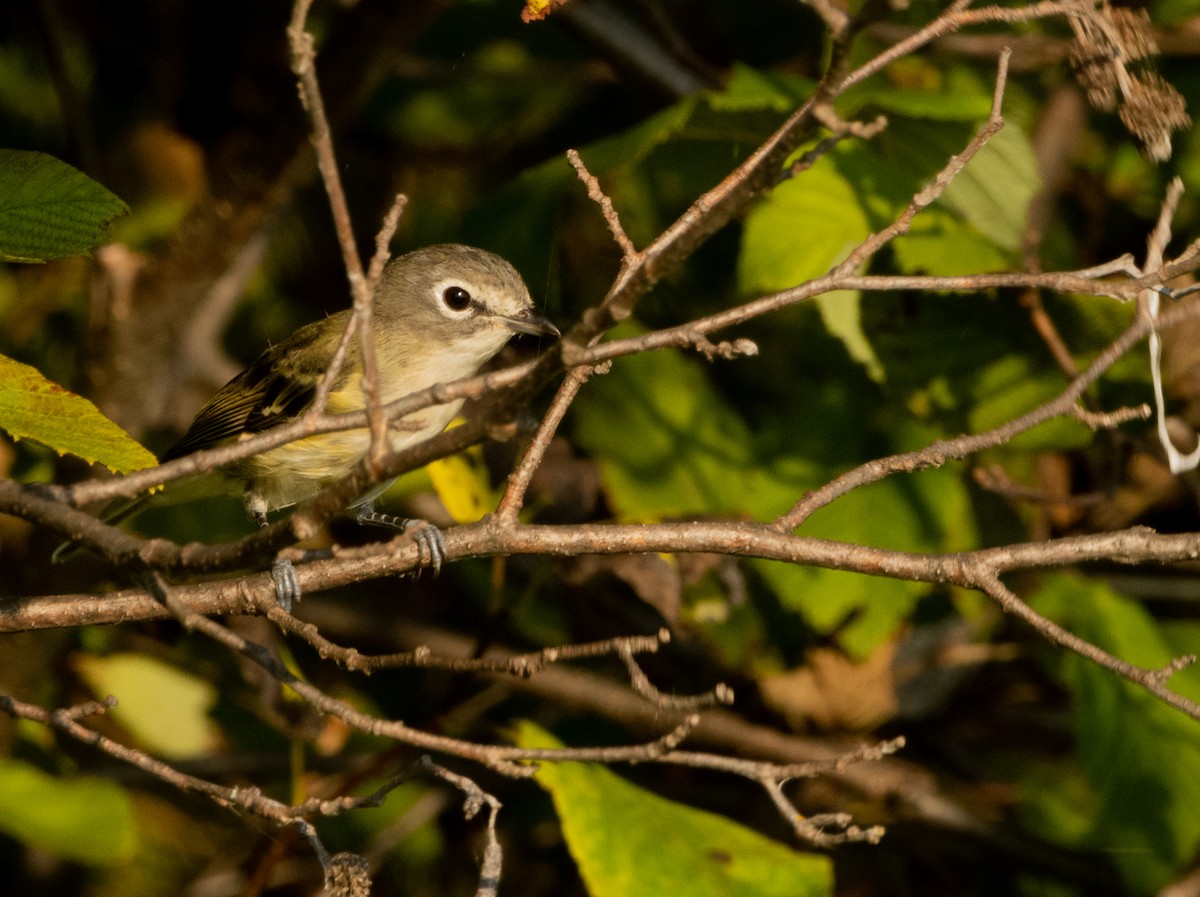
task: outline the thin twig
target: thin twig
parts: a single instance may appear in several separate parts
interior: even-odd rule
[[[495,796],[483,790],[472,780],[436,764],[426,755],[420,762],[425,770],[453,786],[464,794],[464,817],[472,820],[485,805],[489,808],[488,819],[485,829],[485,845],[476,897],[486,897],[497,892],[502,873],[502,849],[496,834],[496,824],[502,804]]]
[[[761,779],[760,784],[774,803],[781,816],[792,825],[793,830],[798,837],[819,847],[828,848],[844,843],[863,842],[877,845],[884,835],[884,827],[874,826],[864,829],[852,824],[849,816],[845,814],[827,814],[817,817],[806,818],[784,794],[782,784],[772,779]]]
[[[42,523],[104,551],[111,558],[135,558],[141,563],[168,569],[188,569],[214,572],[247,564],[309,536],[375,480],[358,470],[323,492],[313,506],[239,541],[222,546],[189,546],[186,551],[162,541],[144,542],[54,499],[124,495],[128,489],[100,480],[69,487],[47,486],[28,487],[0,480],[0,510]],[[799,522],[808,514],[847,490],[898,471],[919,469],[993,445],[996,438],[1003,438],[1070,410],[1078,394],[1150,330],[1150,321],[1139,317],[1064,394],[999,430],[936,444],[921,453],[910,453],[876,461],[843,475],[807,497],[778,523]],[[432,388],[388,405],[389,413],[402,415],[453,396],[486,393],[492,385],[517,384],[530,367],[524,366]],[[483,437],[483,424],[467,424],[397,453],[376,476],[392,475],[443,454],[460,449]],[[585,353],[588,360],[600,360],[660,347],[695,344],[695,324],[596,345]],[[125,479],[147,487],[202,468],[201,461],[224,463],[254,452],[240,443],[174,461],[159,468],[128,475]],[[274,446],[313,430],[300,421],[253,438]],[[1161,331],[1200,314],[1200,306],[1184,303],[1162,314],[1156,324]],[[362,413],[327,418],[324,429],[334,430],[362,424]],[[1190,264],[1196,263],[1195,245],[1184,254]],[[713,328],[721,323],[706,319]]]
[[[312,0],[295,0],[287,31],[292,69],[297,78],[301,102],[309,118],[312,143],[316,152],[318,165],[330,204],[335,229],[353,299],[353,314],[334,359],[318,389],[319,405],[314,405],[314,412],[320,413],[346,354],[348,343],[354,332],[358,333],[363,371],[360,386],[364,399],[371,438],[370,460],[377,464],[385,458],[390,447],[387,437],[387,422],[381,408],[379,376],[372,323],[374,295],[365,276],[335,155],[332,134],[316,74],[314,40],[305,27]]]
[[[997,572],[1065,567],[1102,561],[1130,564],[1193,561],[1200,553],[1200,533],[1160,534],[1144,527],[988,548],[953,554],[915,553],[785,534],[766,524],[707,520],[694,522],[635,525],[526,525],[500,531],[480,523],[451,528],[445,534],[447,555],[453,559],[510,555],[550,555],[654,553],[703,553],[756,558],[912,581],[971,585],[963,571],[963,564],[978,564]],[[163,618],[163,609],[144,589],[129,589],[100,596],[72,595],[0,599],[0,632]],[[275,599],[270,574],[260,574],[243,578],[173,586],[174,595],[199,614],[264,614]],[[394,575],[408,569],[414,559],[388,551],[343,562],[336,558],[306,564],[297,571],[307,593]]]
[[[605,365],[573,368],[565,377],[517,467],[508,477],[506,489],[491,519],[499,526],[516,525],[530,481],[538,468],[564,416],[583,385],[595,373],[606,373],[609,367]]]
[[[365,713],[296,676],[271,650],[196,612],[156,575],[150,574],[144,579],[156,597],[185,628],[202,633],[231,651],[253,662],[315,709],[335,717],[351,727],[367,734],[387,738],[416,747],[476,761],[509,777],[520,778],[532,774],[533,768],[517,765],[523,761],[638,762],[663,756],[676,748],[698,722],[698,716],[689,716],[668,733],[646,744],[599,748],[557,749],[528,749],[480,744],[421,731],[396,720],[385,720]]]
[[[654,652],[669,640],[669,631],[663,629],[655,636],[630,636],[545,648],[540,651],[479,657],[449,657],[433,654],[426,647],[399,653],[376,655],[364,654],[353,648],[339,645],[322,635],[317,627],[302,621],[277,606],[267,609],[267,617],[285,632],[302,638],[316,649],[321,657],[333,660],[349,670],[369,673],[377,670],[403,668],[436,669],[457,672],[506,672],[519,677],[531,676],[551,665],[562,662],[606,656]]]
[[[909,54],[932,41],[969,26],[997,22],[1012,24],[1059,16],[1067,17],[1073,14],[1074,4],[1057,0],[1046,0],[1023,7],[1013,8],[994,6],[975,10],[955,9],[956,4],[940,15],[928,25],[901,40],[856,69],[836,86],[836,92],[840,93],[876,74],[895,61]]]
[[[1093,507],[1106,500],[1106,496],[1099,492],[1064,495],[1051,493],[1043,490],[1027,487],[1013,481],[999,464],[983,467],[974,467],[971,472],[972,478],[978,486],[1003,498],[1016,501],[1024,501],[1038,504],[1074,507]]]
[[[949,277],[910,277],[852,276],[839,279],[826,275],[811,282],[684,325],[601,344],[580,352],[580,364],[596,363],[657,348],[695,347],[704,334],[743,322],[834,289],[885,290],[917,289],[978,291],[998,287],[1042,286],[1050,289],[1127,299],[1161,279],[1194,269],[1200,262],[1200,252],[1195,245],[1161,270],[1123,281],[1097,281],[1092,278],[1127,269],[1131,261],[1128,255],[1094,268],[1043,274],[982,275]],[[199,452],[150,468],[117,477],[85,481],[69,485],[46,485],[41,491],[68,505],[81,506],[139,494],[190,475],[211,470],[311,435],[355,429],[367,425],[366,413],[361,411],[332,415],[309,416],[226,446]],[[534,368],[532,362],[431,387],[384,405],[388,419],[396,419],[430,406],[461,398],[475,398],[520,384]],[[1180,319],[1171,311],[1160,320],[1160,328],[1170,327]]]
[[[408,201],[406,194],[398,193],[394,198],[392,204],[383,219],[375,240],[375,251],[368,268],[366,278],[368,291],[374,296],[384,268],[390,258],[390,244]]]
[[[226,787],[185,773],[141,751],[122,744],[103,734],[80,724],[79,718],[106,712],[118,703],[111,696],[102,702],[91,702],[75,707],[51,711],[20,701],[10,696],[0,694],[0,711],[13,718],[31,720],[58,730],[183,792],[199,794],[224,807],[235,807],[281,826],[293,826],[299,828],[313,846],[318,857],[327,869],[329,856],[312,826],[303,819],[303,810],[291,807],[265,795],[256,787]]]
[[[735,699],[732,689],[724,683],[719,683],[710,691],[702,694],[689,696],[667,695],[655,688],[637,662],[633,652],[623,645],[616,652],[625,664],[632,688],[637,693],[660,709],[684,712],[692,712],[719,705],[731,705]]]
[[[907,232],[917,214],[935,201],[962,170],[1003,126],[1002,101],[1007,83],[1009,51],[1005,50],[998,60],[991,112],[988,119],[959,155],[952,156],[931,182],[916,194],[901,213],[891,224],[864,240],[839,264],[829,273],[834,277],[853,272],[895,237]]]
[[[1108,347],[1057,397],[1021,416],[983,433],[960,436],[950,440],[940,440],[921,450],[894,455],[868,462],[841,475],[806,495],[772,525],[779,531],[793,531],[817,510],[856,488],[876,482],[896,472],[909,472],[942,465],[948,460],[962,458],[986,448],[997,446],[1045,421],[1066,414],[1077,415],[1077,401],[1084,391],[1146,334],[1149,328],[1145,318],[1138,318]]]
[[[1168,688],[1166,682],[1176,672],[1196,662],[1196,655],[1187,655],[1172,659],[1164,668],[1146,669],[1124,661],[1072,633],[1035,611],[1002,583],[997,574],[982,565],[970,564],[967,568],[969,577],[979,588],[992,598],[1007,612],[1025,621],[1049,642],[1063,647],[1096,664],[1140,686],[1164,702],[1195,719],[1200,720],[1200,704],[1184,697]]]
[[[1028,311],[1035,330],[1049,350],[1055,362],[1063,373],[1069,377],[1077,376],[1079,372],[1073,356],[1062,335],[1046,310],[1040,291],[1035,288],[1029,288],[1019,298],[1019,302]]]
[[[569,148],[566,154],[569,162],[586,187],[589,198],[600,206],[604,219],[614,239],[622,251],[623,266],[631,264],[636,260],[639,254],[623,227],[610,197],[603,191],[598,180],[588,169],[577,151]]]
[[[1076,403],[1072,411],[1073,416],[1092,430],[1102,430],[1113,429],[1125,423],[1136,420],[1148,420],[1151,416],[1152,410],[1149,404],[1121,408],[1106,412],[1092,411]]]

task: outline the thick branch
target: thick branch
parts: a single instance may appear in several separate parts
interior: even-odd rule
[[[1161,535],[1145,528],[1010,545],[952,554],[920,554],[786,534],[764,524],[706,521],[689,523],[631,525],[521,526],[497,529],[484,522],[452,528],[444,532],[448,559],[517,555],[573,556],[583,554],[665,553],[715,553],[771,560],[907,580],[977,586],[969,570],[987,569],[999,574],[1016,570],[1063,567],[1102,561],[1130,564],[1183,562],[1200,559],[1200,533]],[[69,595],[0,599],[0,632],[161,618],[164,608],[142,589],[129,589],[103,595]],[[298,567],[297,573],[305,593],[408,572],[416,566],[418,549],[406,536],[400,536],[370,552],[319,560]],[[269,573],[174,587],[172,591],[196,613],[262,613],[277,602]]]

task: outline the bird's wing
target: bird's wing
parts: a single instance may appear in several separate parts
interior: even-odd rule
[[[257,433],[283,424],[299,416],[310,406],[338,342],[343,328],[334,320],[303,326],[285,340],[263,352],[253,364],[223,387],[202,407],[186,433],[162,458],[163,462],[198,451],[215,447],[244,433]],[[352,359],[348,358],[338,381],[345,380]]]

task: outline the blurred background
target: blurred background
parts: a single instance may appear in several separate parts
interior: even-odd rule
[[[909,748],[871,772],[792,785],[803,809],[847,811],[890,830],[880,846],[843,845],[806,885],[815,894],[1200,894],[1200,751],[1197,724],[1036,637],[973,592],[713,555],[456,562],[437,579],[379,581],[305,598],[299,613],[337,642],[380,653],[426,644],[460,655],[672,630],[673,643],[646,663],[660,689],[685,694],[728,681],[737,692],[730,740],[696,747],[762,757],[778,735],[794,759],[903,733]],[[287,55],[285,2],[12,0],[0,6],[0,147],[43,151],[79,167],[130,205],[92,256],[0,269],[0,350],[87,397],[156,453],[171,445],[206,398],[272,341],[350,300]],[[746,157],[810,93],[830,54],[824,21],[795,0],[690,3],[671,0],[574,0],[542,22],[523,24],[516,1],[317,2],[308,22],[318,41],[318,70],[361,251],[369,257],[378,223],[398,191],[409,197],[393,250],[452,240],[499,251],[521,269],[541,310],[565,329],[607,292],[621,255],[563,154],[578,148],[641,248]],[[626,358],[582,390],[532,487],[528,517],[542,523],[774,518],[807,492],[860,462],[998,425],[1052,397],[1131,320],[1133,309],[1103,298],[1006,290],[951,293],[832,293],[716,336],[754,339],[757,357],[715,362],[673,350]],[[621,333],[679,324],[822,274],[868,234],[888,223],[986,120],[1000,47],[1014,47],[1003,130],[910,230],[870,261],[871,274],[952,274],[1084,268],[1143,248],[1172,176],[1188,188],[1175,220],[1176,251],[1196,233],[1200,156],[1194,129],[1179,131],[1169,163],[1149,163],[1114,111],[1093,111],[1071,74],[1071,31],[1061,19],[963,32],[901,59],[838,100],[841,116],[889,122],[875,141],[845,140],[719,233],[648,295]],[[95,726],[203,777],[257,785],[283,800],[371,789],[416,754],[349,731],[281,695],[277,685],[172,622],[0,636],[0,690],[51,708],[113,692],[122,706]],[[37,727],[0,720],[0,857],[13,894],[295,894],[319,891],[321,870],[299,839],[176,792]],[[910,551],[939,552],[1145,524],[1180,533],[1198,528],[1194,479],[1170,476],[1147,423],[1100,434],[1060,419],[972,459],[862,488],[813,516],[800,533]],[[518,720],[533,720],[572,745],[623,743],[662,733],[584,675],[623,682],[619,663],[586,663],[548,684],[405,670],[352,676],[251,619],[244,632],[275,645],[312,681],[359,707],[430,730],[492,743],[519,738]],[[1157,665],[1200,644],[1194,567],[1029,573],[1008,583],[1040,611],[1130,662]],[[360,851],[372,862],[377,895],[468,894],[476,887],[481,824],[463,820],[456,794],[416,780],[376,809],[318,823],[331,849]],[[514,782],[458,764],[503,800],[504,894],[616,894],[578,833],[655,844],[663,823],[639,803],[581,823],[558,783]],[[494,444],[403,478],[391,499],[440,524],[477,518],[491,507],[519,446]],[[634,784],[807,852],[746,780],[679,769],[617,769]],[[55,535],[0,515],[0,597],[120,587],[97,558],[51,567]],[[1194,110],[1200,94],[1200,3],[1165,0],[1144,7],[1163,51],[1156,68]],[[144,514],[134,525],[144,533],[217,542],[249,531],[237,501]],[[1196,343],[1186,325],[1168,335],[1166,378],[1182,447],[1200,424]],[[934,17],[942,5],[917,0],[901,9],[867,3],[848,61],[859,64]],[[101,473],[0,433],[0,472],[24,482],[65,481]],[[1139,347],[1087,395],[1092,408],[1149,402],[1149,367]],[[745,894],[800,893],[770,866]],[[657,848],[693,869],[697,894],[711,875],[682,849]],[[329,538],[348,544],[373,537],[340,525]],[[500,362],[531,356],[539,347],[516,341]],[[1200,677],[1186,672],[1173,684],[1198,697]],[[647,855],[639,886],[659,872]]]

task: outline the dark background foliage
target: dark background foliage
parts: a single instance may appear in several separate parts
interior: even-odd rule
[[[802,784],[799,805],[889,826],[884,842],[832,850],[837,894],[1150,894],[1195,869],[1200,771],[1196,724],[1012,623],[973,592],[765,562],[683,556],[460,561],[438,578],[364,584],[307,597],[300,612],[338,642],[383,653],[457,634],[463,654],[499,644],[521,649],[672,629],[673,643],[645,664],[658,687],[683,694],[730,682],[748,734],[758,725],[835,749],[877,737],[908,737],[892,786],[872,794],[835,778]],[[285,51],[286,3],[16,1],[0,6],[0,146],[45,151],[77,166],[130,204],[110,236],[133,254],[0,269],[0,350],[85,395],[148,447],[161,452],[225,378],[295,326],[348,305],[348,290]],[[574,1],[542,23],[522,24],[515,2],[317,3],[318,68],[362,252],[397,191],[408,195],[396,251],[443,240],[477,243],[513,260],[546,314],[566,326],[605,295],[620,254],[563,155],[578,147],[641,247],[749,154],[810,91],[828,56],[824,23],[804,5],[783,0],[725,3]],[[655,521],[694,517],[772,519],[806,491],[859,462],[999,424],[1063,390],[1067,380],[1029,313],[1042,303],[1080,367],[1118,332],[1133,310],[1103,298],[997,290],[942,295],[901,290],[803,303],[736,329],[760,346],[756,357],[713,363],[673,350],[628,357],[585,386],[533,486],[530,514],[540,522]],[[871,262],[871,273],[950,274],[1085,267],[1143,247],[1171,176],[1185,179],[1176,233],[1194,233],[1200,164],[1193,131],[1177,135],[1174,161],[1157,167],[1145,161],[1115,115],[1087,109],[1065,59],[1065,24],[982,30],[977,49],[949,43],[900,60],[838,103],[845,117],[890,117],[877,140],[845,142],[716,236],[648,296],[624,331],[674,325],[823,273],[869,232],[887,223],[986,119],[1001,40],[1016,43],[1004,132],[915,227]],[[248,668],[170,622],[2,636],[0,690],[50,707],[116,692],[128,710],[99,722],[108,733],[219,781],[255,783],[283,799],[366,788],[416,756],[321,719]],[[16,894],[312,893],[320,874],[297,839],[150,782],[83,747],[0,720],[2,793],[0,859]],[[1168,475],[1145,423],[1098,435],[1061,419],[973,459],[856,491],[813,517],[802,533],[930,553],[1149,523],[1167,532],[1197,529],[1193,485]],[[611,712],[583,711],[568,690],[548,696],[484,677],[401,670],[354,677],[289,641],[290,661],[315,683],[363,708],[431,730],[492,743],[514,738],[518,720],[532,719],[573,745],[652,737]],[[1194,570],[1030,574],[1014,585],[1044,613],[1131,662],[1156,664],[1197,644]],[[450,792],[415,781],[377,809],[319,822],[330,847],[369,855],[378,894],[470,894],[477,881],[478,823],[464,821]],[[503,800],[504,893],[579,895],[586,889],[559,826],[566,812],[535,785],[467,769]],[[99,590],[109,574],[97,559],[51,568],[55,535],[0,516],[0,595]],[[792,843],[768,801],[740,779],[679,769],[639,767],[618,772],[650,790]],[[401,482],[395,500],[415,513],[442,517],[494,493],[516,451],[506,443]],[[1197,108],[1195,4],[1149,4],[1165,50],[1158,71]],[[237,502],[139,518],[143,533],[215,541],[247,531]],[[861,62],[941,7],[918,1],[897,12],[872,3],[850,56]],[[22,481],[81,478],[92,471],[33,444],[0,441],[3,472]],[[1116,367],[1088,399],[1103,408],[1149,400],[1149,372],[1140,349]],[[1168,345],[1168,378],[1181,419],[1196,422],[1189,332]],[[212,299],[218,277],[244,268],[233,304]],[[607,818],[608,832],[634,839],[652,821]],[[1051,211],[1033,228],[1027,203],[1041,191]],[[45,827],[24,825],[33,803],[50,810]],[[138,289],[123,294],[113,271],[137,272]],[[239,621],[256,639],[279,639],[260,621]],[[97,793],[62,792],[55,781],[96,783]],[[340,543],[371,538],[336,526]],[[620,678],[615,661],[587,667]]]

